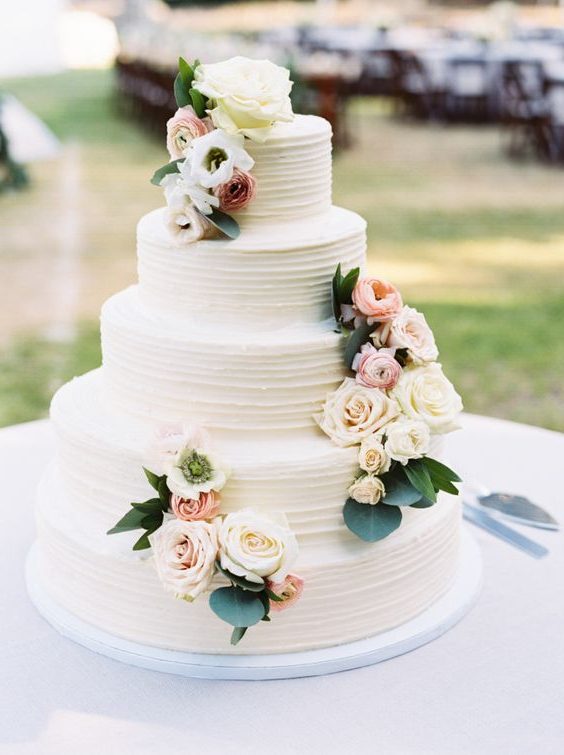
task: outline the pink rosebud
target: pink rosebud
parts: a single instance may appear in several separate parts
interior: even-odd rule
[[[301,577],[292,574],[288,574],[283,582],[279,583],[274,583],[267,580],[267,588],[283,600],[277,601],[270,600],[270,610],[277,612],[285,610],[295,604],[300,598],[303,592],[304,585],[304,581]]]
[[[357,310],[368,317],[369,321],[388,321],[394,318],[400,311],[403,305],[400,293],[391,283],[375,278],[362,278],[357,283],[352,294],[353,304]]]
[[[209,132],[208,123],[198,117],[190,106],[186,106],[178,109],[173,117],[167,121],[167,146],[171,159],[179,159],[186,156],[186,151],[193,139],[203,136]]]
[[[214,188],[213,192],[220,201],[220,209],[226,212],[232,212],[241,210],[251,202],[256,193],[256,180],[250,173],[237,169],[235,169],[231,178],[227,181]]]
[[[397,383],[401,374],[401,366],[394,357],[394,349],[377,349],[371,344],[366,343],[361,347],[361,351],[355,355],[352,364],[352,369],[356,371],[356,382],[366,387],[387,390],[393,388]]]
[[[200,493],[199,499],[185,499],[175,494],[171,495],[170,501],[172,510],[177,519],[185,521],[208,520],[213,518],[219,513],[220,499],[218,493],[211,491],[208,493]]]

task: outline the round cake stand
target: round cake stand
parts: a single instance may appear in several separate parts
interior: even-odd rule
[[[26,580],[29,595],[39,612],[60,633],[91,650],[129,664],[157,671],[198,678],[240,680],[268,680],[323,675],[375,664],[413,650],[437,638],[456,624],[472,607],[480,591],[482,575],[481,555],[475,540],[464,529],[462,533],[459,568],[451,588],[427,610],[408,622],[396,628],[359,641],[317,650],[266,655],[235,655],[190,653],[161,649],[125,640],[105,632],[77,618],[50,599],[41,582],[35,549],[30,550],[26,567]]]

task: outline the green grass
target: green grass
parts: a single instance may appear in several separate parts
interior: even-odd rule
[[[351,117],[355,138],[354,148],[335,157],[334,188],[336,202],[362,213],[369,222],[368,249],[370,271],[397,282],[408,302],[424,310],[436,334],[445,370],[457,385],[469,410],[564,430],[564,339],[560,336],[564,314],[564,173],[532,162],[516,163],[506,160],[498,128],[448,127],[397,121],[388,104],[367,100],[355,103]],[[0,425],[45,415],[51,393],[60,383],[100,363],[97,314],[102,301],[112,292],[135,280],[134,229],[139,216],[161,203],[159,192],[148,181],[152,171],[166,159],[163,143],[150,138],[138,125],[118,116],[112,93],[112,77],[110,72],[73,72],[43,79],[10,81],[6,86],[44,118],[66,145],[64,160],[70,156],[80,176],[74,208],[80,220],[77,255],[79,262],[79,294],[75,315],[82,324],[75,339],[67,345],[50,341],[45,335],[56,323],[57,296],[49,286],[57,279],[58,229],[64,222],[68,196],[61,193],[61,163],[32,166],[33,187],[28,193],[0,198],[0,221],[4,234],[0,252],[0,297],[6,305],[0,323],[4,335],[0,366]]]

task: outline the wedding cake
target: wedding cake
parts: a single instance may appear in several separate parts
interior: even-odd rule
[[[109,298],[101,312],[103,366],[66,384],[54,397],[51,413],[59,450],[39,489],[37,559],[43,588],[57,605],[89,624],[115,636],[157,648],[206,653],[284,653],[348,643],[400,625],[427,609],[448,589],[457,570],[460,520],[455,474],[437,460],[440,436],[456,427],[461,401],[441,370],[435,342],[422,314],[404,304],[396,287],[366,272],[364,219],[331,203],[331,127],[323,118],[291,113],[289,72],[268,62],[236,58],[212,65],[180,61],[175,93],[179,109],[166,128],[170,161],[155,173],[154,182],[164,188],[167,205],[141,218],[137,231],[139,283]]]

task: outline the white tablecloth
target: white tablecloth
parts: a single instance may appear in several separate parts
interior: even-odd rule
[[[539,562],[476,529],[485,559],[485,586],[477,605],[459,625],[436,641],[409,654],[372,667],[326,677],[274,682],[215,682],[178,678],[129,667],[96,655],[57,635],[37,614],[25,595],[23,574],[24,556],[33,539],[32,497],[34,487],[52,447],[51,430],[45,422],[0,430],[0,465],[2,485],[2,545],[0,549],[1,609],[0,632],[0,754],[124,755],[144,753],[268,755],[430,753],[493,753],[500,755],[563,753],[564,747],[564,553],[562,535],[530,529],[527,533],[551,548],[551,556]],[[452,436],[452,461],[458,470],[494,488],[528,494],[564,522],[563,480],[564,436],[502,421],[466,416],[465,431]]]

